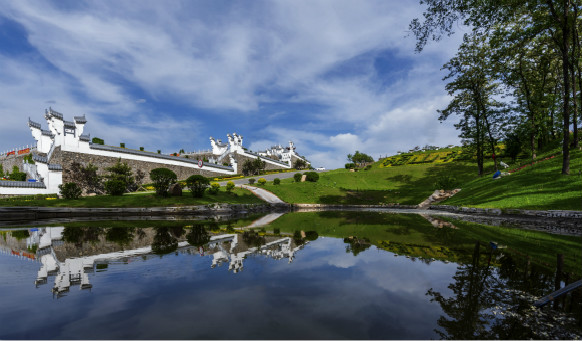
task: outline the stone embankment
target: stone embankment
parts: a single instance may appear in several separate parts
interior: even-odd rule
[[[285,211],[289,209],[289,205],[285,204],[280,205],[274,204],[212,204],[208,205],[169,207],[129,208],[79,208],[57,207],[0,207],[0,221],[13,221],[26,220],[28,221],[40,219],[82,217],[95,217],[136,216],[183,215],[198,215],[202,216],[220,214],[232,214],[262,212]]]
[[[459,192],[462,189],[456,189],[452,190],[436,190],[424,201],[418,205],[418,208],[424,209],[427,208],[432,205],[445,200],[449,198]]]

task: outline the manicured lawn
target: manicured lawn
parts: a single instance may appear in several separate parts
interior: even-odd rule
[[[205,193],[204,198],[193,198],[190,192],[184,192],[182,196],[177,196],[164,198],[156,196],[153,192],[126,194],[122,196],[114,196],[104,195],[89,197],[83,197],[77,200],[67,200],[63,199],[47,200],[32,200],[28,201],[22,200],[6,199],[0,200],[0,206],[30,206],[53,207],[76,207],[99,208],[122,207],[150,207],[181,206],[202,205],[216,203],[245,204],[256,204],[265,203],[247,190],[237,188],[230,194],[226,192],[223,187],[216,195]]]
[[[375,165],[370,169],[352,173],[345,169],[338,169],[325,173],[321,173],[319,181],[315,183],[310,182],[296,183],[291,179],[282,179],[280,185],[274,185],[270,182],[263,186],[277,195],[283,200],[290,203],[350,204],[358,204],[373,205],[394,203],[410,205],[416,205],[423,201],[436,189],[434,185],[438,178],[447,175],[454,176],[460,183],[473,179],[476,175],[476,168],[473,164],[464,162],[454,162],[456,163],[407,165],[386,168]]]
[[[542,161],[503,178],[494,180],[490,175],[475,179],[464,184],[461,192],[441,204],[471,207],[494,208],[538,209],[543,210],[557,209],[562,210],[582,210],[582,177],[578,174],[582,167],[582,151],[571,151],[570,175],[561,175],[562,159],[559,154],[553,159]]]

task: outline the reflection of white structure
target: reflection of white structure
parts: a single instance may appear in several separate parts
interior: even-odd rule
[[[79,285],[80,289],[88,289],[92,287],[88,273],[94,271],[97,264],[107,263],[113,260],[151,254],[152,250],[151,245],[141,247],[133,249],[81,257],[75,257],[67,258],[61,262],[56,255],[54,247],[63,244],[62,235],[64,230],[63,226],[53,228],[46,228],[32,229],[31,234],[27,239],[27,245],[38,245],[36,256],[40,256],[41,267],[39,268],[35,282],[37,285],[46,284],[50,278],[54,278],[53,292],[59,296],[69,291],[71,286]],[[240,241],[241,234],[224,234],[211,236],[209,241],[204,247],[209,251],[205,252],[212,256],[211,269],[228,262],[228,270],[237,273],[243,270],[243,261],[248,255],[255,254],[264,255],[277,260],[288,258],[290,264],[294,259],[295,253],[304,246],[294,246],[292,238],[284,237],[271,241],[259,247],[249,247]],[[185,241],[178,242],[178,247],[185,250],[196,249]],[[205,250],[201,248],[198,252],[203,255]]]

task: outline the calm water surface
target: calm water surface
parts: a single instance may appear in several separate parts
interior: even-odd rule
[[[554,309],[550,306],[538,311],[530,303],[554,290],[556,251],[565,254],[565,271],[569,276],[560,284],[579,278],[582,244],[580,237],[558,236],[429,219],[414,215],[312,212],[288,214],[250,232],[242,228],[250,221],[235,221],[202,224],[198,222],[114,222],[80,223],[63,226],[2,231],[0,242],[0,299],[3,308],[0,313],[0,339],[339,339],[538,338],[547,339],[580,337],[580,292],[571,294]],[[498,248],[491,247],[492,235]],[[537,255],[531,252],[543,247]]]

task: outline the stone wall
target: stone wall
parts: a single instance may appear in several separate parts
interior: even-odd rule
[[[70,182],[69,173],[65,170],[70,169],[72,162],[77,162],[85,166],[90,163],[98,167],[97,175],[108,175],[106,168],[114,165],[120,158],[63,151],[58,146],[54,152],[50,162],[60,164],[63,168],[63,183]],[[205,170],[202,170],[196,166],[192,167],[169,165],[161,163],[157,163],[125,159],[120,159],[131,167],[134,175],[140,168],[146,175],[143,182],[147,183],[151,182],[149,174],[152,169],[164,167],[172,170],[177,176],[178,180],[184,180],[192,175],[199,174],[207,177],[224,175]]]
[[[18,166],[20,171],[22,172],[23,171],[22,166],[24,158],[27,154],[22,154],[24,155],[11,156],[13,155],[6,157],[0,157],[0,163],[3,167],[4,173],[12,173],[12,170],[14,165]]]

